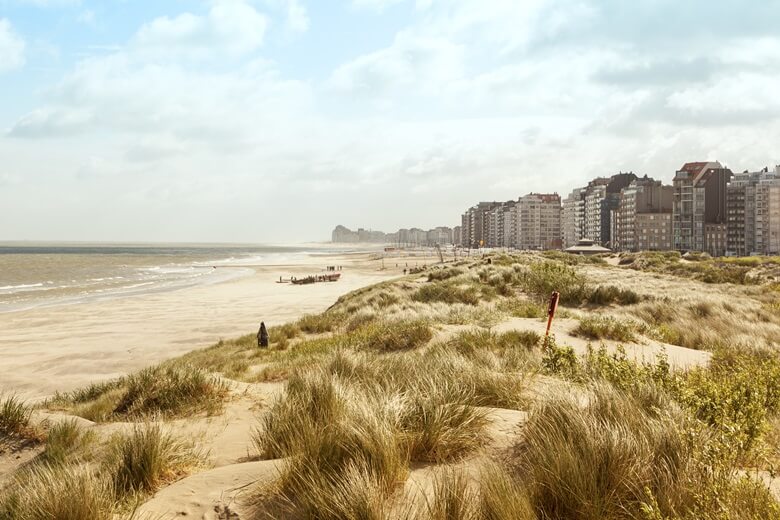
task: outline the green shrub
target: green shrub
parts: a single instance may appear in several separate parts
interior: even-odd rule
[[[549,299],[553,291],[560,292],[560,304],[579,304],[585,299],[587,292],[586,281],[574,269],[564,264],[553,261],[534,262],[523,275],[522,284],[525,291],[535,298],[538,302],[543,303]]]

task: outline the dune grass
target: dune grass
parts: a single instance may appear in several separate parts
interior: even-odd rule
[[[156,423],[135,424],[129,433],[119,435],[113,438],[111,444],[111,453],[109,465],[113,488],[118,498],[126,497],[142,493],[151,493],[166,483],[173,481],[185,474],[190,468],[196,465],[196,457],[190,445],[176,438],[169,432],[165,431],[161,425]]]
[[[636,326],[630,322],[622,321],[612,317],[595,315],[586,317],[580,320],[579,325],[571,332],[575,335],[591,339],[599,340],[604,339],[627,342],[632,342],[636,341],[635,331]]]
[[[8,395],[4,396],[0,395],[0,442],[3,438],[10,439],[28,440],[35,441],[40,440],[41,434],[37,427],[32,425],[31,419],[32,415],[32,408],[23,401],[17,395]]]
[[[449,304],[460,303],[471,305],[477,305],[480,301],[481,297],[479,292],[475,291],[473,287],[456,284],[457,283],[447,282],[432,282],[425,285],[416,291],[412,296],[412,300],[424,303],[441,302]]]
[[[229,387],[225,382],[208,374],[202,369],[186,364],[171,363],[154,366],[111,382],[93,386],[67,394],[59,394],[50,402],[48,406],[65,409],[87,419],[99,422],[118,420],[135,420],[157,415],[167,417],[175,417],[204,412],[209,413],[217,413],[229,392]]]
[[[90,467],[81,465],[50,465],[44,464],[35,466],[17,476],[12,486],[0,494],[0,520],[115,520],[117,509],[111,481],[103,478]]]
[[[70,463],[84,459],[90,458],[87,453],[95,442],[96,438],[94,432],[83,429],[75,418],[58,422],[49,429],[46,435],[46,441],[44,450],[40,457],[41,461],[51,465]]]

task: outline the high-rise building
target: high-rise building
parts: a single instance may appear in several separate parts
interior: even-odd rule
[[[561,249],[561,200],[559,194],[541,194],[531,193],[520,198],[516,204],[517,212],[517,233],[516,243],[518,248],[530,250]]]
[[[517,202],[512,201],[504,204],[503,208],[504,222],[503,247],[510,248],[514,248],[518,247],[517,242],[517,234],[519,215]]]
[[[734,173],[727,187],[727,233],[726,254],[741,256],[753,254],[780,254],[780,166],[771,171],[767,168],[757,172]]]
[[[562,231],[564,246],[569,247],[577,244],[580,239],[588,239],[599,245],[610,247],[612,227],[612,211],[617,209],[620,199],[620,191],[637,178],[634,173],[621,173],[608,177],[602,177],[592,180],[586,187],[575,189],[563,203]]]
[[[703,251],[715,256],[725,255],[727,227],[726,188],[732,175],[732,171],[717,162],[693,162],[686,164],[676,172],[673,182],[674,193],[673,210],[673,248],[682,251]]]
[[[462,246],[472,248],[487,247],[487,242],[490,229],[490,211],[501,203],[495,202],[480,202],[480,203],[468,209],[462,216],[461,222],[462,230]]]
[[[453,244],[457,246],[461,246],[462,244],[462,227],[460,226],[455,226],[453,229]]]
[[[561,223],[563,247],[565,248],[575,246],[583,236],[584,206],[584,198],[585,188],[575,188],[567,198],[563,200],[562,205]]]
[[[612,249],[618,251],[669,250],[672,245],[672,206],[674,191],[673,186],[664,186],[661,181],[657,181],[645,176],[631,182],[628,186],[621,190],[618,206],[612,213]]]

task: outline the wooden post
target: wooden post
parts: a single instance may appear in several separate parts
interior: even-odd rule
[[[553,319],[558,305],[560,295],[557,291],[553,291],[551,295],[548,307],[548,319],[545,337],[548,337]]]

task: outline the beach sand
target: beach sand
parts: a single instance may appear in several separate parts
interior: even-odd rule
[[[386,262],[388,270],[380,270],[381,262],[367,253],[347,255],[317,255],[308,257],[305,264],[290,266],[250,266],[225,268],[254,270],[253,274],[221,283],[97,302],[47,307],[0,314],[0,392],[14,392],[25,398],[38,398],[116,377],[225,339],[256,332],[261,321],[271,326],[294,320],[304,314],[322,312],[345,293],[401,274],[402,267],[395,268],[396,259]],[[303,276],[320,272],[327,265],[343,265],[342,278],[339,282],[297,286],[276,283],[280,277]]]

